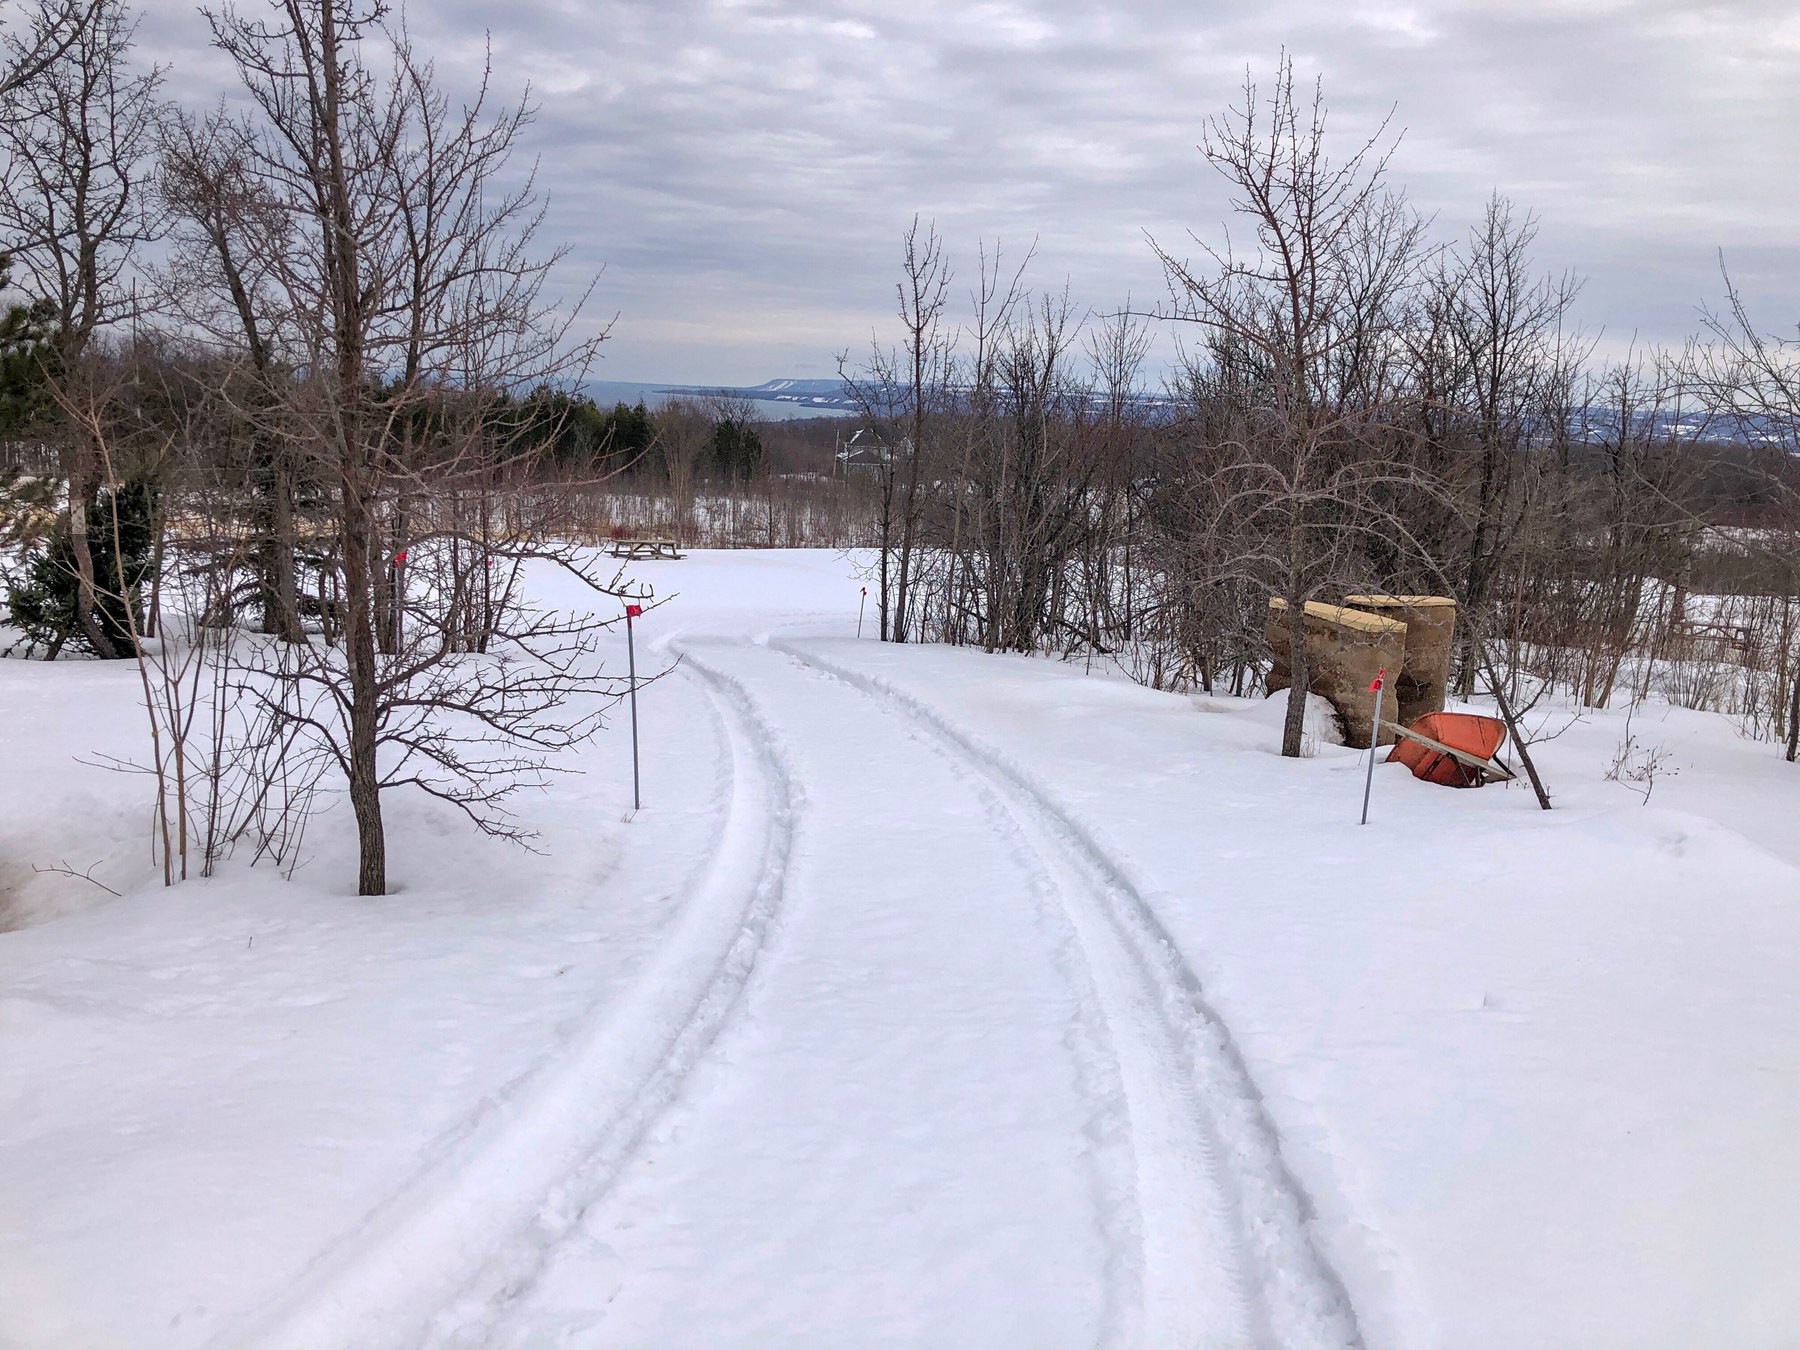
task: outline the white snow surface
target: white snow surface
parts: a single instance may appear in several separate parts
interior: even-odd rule
[[[1626,734],[1623,712],[1591,713],[1538,752],[1558,809],[1542,814],[1524,787],[1456,793],[1378,765],[1371,824],[1358,827],[1364,756],[1326,743],[1301,761],[1276,756],[1280,703],[1160,694],[1073,664],[857,639],[856,561],[831,552],[701,553],[639,570],[670,601],[640,621],[640,668],[675,668],[642,691],[645,809],[633,813],[623,716],[524,809],[541,853],[482,839],[438,805],[389,794],[392,896],[357,900],[347,803],[313,823],[311,857],[291,883],[244,865],[165,891],[148,868],[146,782],[80,762],[144,752],[135,671],[101,663],[0,665],[0,1346],[1779,1346],[1800,1339],[1800,772],[1717,716],[1647,705],[1630,734],[1668,754],[1649,801],[1604,776]],[[124,894],[33,868],[68,863]]]

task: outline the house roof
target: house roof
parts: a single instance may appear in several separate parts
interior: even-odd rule
[[[893,458],[897,450],[871,428],[860,428],[845,441],[836,453],[837,459],[847,465],[863,463],[884,463]],[[904,440],[899,447],[899,453],[905,453],[909,446]]]

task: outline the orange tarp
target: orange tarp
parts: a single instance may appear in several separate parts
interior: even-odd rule
[[[1451,748],[1484,760],[1493,759],[1507,735],[1504,724],[1498,719],[1473,714],[1437,712],[1427,714],[1415,720],[1410,729]],[[1479,786],[1483,780],[1481,771],[1416,741],[1402,738],[1394,746],[1387,760],[1405,763],[1419,779],[1444,785],[1459,787]]]

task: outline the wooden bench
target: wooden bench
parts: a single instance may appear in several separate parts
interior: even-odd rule
[[[667,539],[618,539],[611,542],[609,551],[612,557],[630,560],[679,560],[684,556],[678,549],[675,541]]]

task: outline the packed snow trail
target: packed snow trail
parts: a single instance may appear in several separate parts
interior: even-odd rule
[[[1246,1294],[1258,1340],[1282,1346],[1352,1346],[1362,1340],[1346,1290],[1313,1241],[1311,1205],[1282,1157],[1278,1138],[1228,1029],[1208,1005],[1198,979],[1128,875],[1081,826],[1047,798],[1025,773],[908,693],[807,647],[777,644],[797,661],[860,688],[903,717],[998,800],[1034,849],[1067,879],[1060,892],[1122,1044],[1134,1049],[1139,1071],[1129,1094],[1138,1135],[1160,1130],[1179,1150],[1184,1133],[1199,1130],[1200,1148],[1213,1163],[1214,1204],[1228,1195],[1237,1221]],[[1179,1222],[1166,1235],[1148,1231],[1144,1259],[1151,1276],[1146,1296],[1153,1329],[1175,1325],[1185,1298]],[[1149,1231],[1182,1201],[1150,1164],[1140,1181]],[[1145,1108],[1158,1099],[1181,1116],[1172,1123]],[[1169,1092],[1186,1085],[1188,1095],[1170,1102]],[[1158,1299],[1169,1305],[1166,1316],[1157,1316]],[[1139,1142],[1140,1163],[1152,1151]]]
[[[528,1243],[437,1321],[435,1339],[459,1344],[1312,1345],[1354,1344],[1357,1334],[1339,1290],[1301,1238],[1279,1175],[1236,1177],[1243,1123],[1240,1101],[1217,1113],[1203,1095],[1241,1085],[1216,1070],[1195,1074],[1189,992],[1103,919],[1113,888],[1039,812],[902,706],[787,654],[745,644],[699,644],[687,656],[749,708],[773,742],[792,801],[794,831],[779,921],[728,1025],[628,1163],[609,1162],[560,1188],[557,1244]]]
[[[571,1220],[569,1187],[584,1196],[620,1163],[727,1021],[775,923],[790,841],[791,811],[786,778],[770,759],[763,737],[728,686],[719,685],[718,726],[725,754],[719,783],[722,808],[717,847],[701,868],[681,920],[639,979],[632,997],[582,1028],[562,1054],[527,1071],[353,1231],[325,1250],[277,1304],[257,1310],[214,1341],[222,1347],[416,1344],[422,1327],[473,1288],[505,1287],[536,1269],[542,1249],[563,1238]]]

